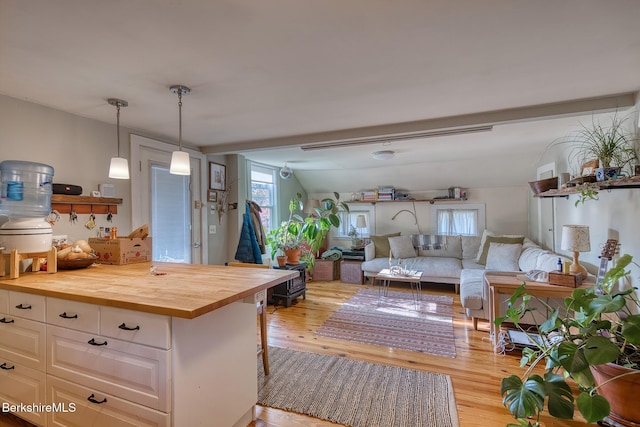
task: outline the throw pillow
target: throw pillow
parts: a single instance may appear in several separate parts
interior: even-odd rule
[[[519,271],[518,261],[522,248],[522,244],[514,244],[491,242],[489,246],[486,262],[485,270],[506,271]]]
[[[524,236],[512,235],[508,235],[500,236],[490,233],[485,236],[483,234],[483,242],[480,247],[477,258],[476,259],[476,263],[482,265],[486,264],[487,255],[491,242],[513,244],[523,244],[524,240]]]
[[[479,261],[482,255],[483,249],[485,245],[487,236],[491,236],[493,237],[500,236],[495,233],[487,230],[486,228],[483,232],[480,242],[479,247],[479,249],[474,258],[476,263],[479,263]],[[500,237],[524,237],[521,235],[503,235]],[[487,245],[487,249],[488,251],[488,247]],[[486,260],[486,256],[485,254],[485,258]]]
[[[385,235],[377,236],[374,235],[370,236],[370,241],[374,243],[375,251],[375,258],[389,258],[390,247],[389,242],[389,237],[400,236],[400,232]]]
[[[413,258],[417,256],[416,251],[413,245],[412,241],[411,236],[400,236],[396,237],[391,237],[388,239],[390,247],[391,252],[394,258],[398,259],[401,258]]]

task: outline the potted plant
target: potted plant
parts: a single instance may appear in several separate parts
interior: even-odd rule
[[[587,422],[592,423],[608,418],[622,425],[635,427],[640,421],[640,408],[635,402],[635,395],[627,391],[613,395],[620,388],[628,387],[627,383],[631,382],[630,390],[638,391],[640,384],[640,314],[636,314],[640,308],[636,288],[621,291],[615,290],[619,281],[630,274],[626,269],[633,262],[631,255],[623,255],[604,276],[600,285],[575,289],[570,297],[565,299],[565,307],[561,310],[548,308],[553,314],[532,329],[519,324],[519,320],[524,313],[536,312],[528,305],[532,297],[527,295],[524,283],[509,300],[510,304],[505,316],[495,320],[498,328],[505,321],[512,321],[517,328],[528,335],[532,345],[523,349],[521,366],[529,365],[522,376],[512,375],[502,379],[501,386],[502,401],[519,423],[508,426],[539,426],[539,416],[546,406],[550,415],[557,418],[572,419],[574,415],[574,392],[578,389],[577,407]],[[543,360],[546,364],[544,376],[537,373],[536,368]]]
[[[302,196],[299,192],[289,201],[289,218],[267,235],[267,243],[271,248],[271,255],[273,259],[280,250],[288,256],[287,263],[296,264],[302,259],[307,263],[307,267],[312,275],[315,262],[315,258],[323,244],[325,239],[332,227],[339,227],[341,222],[338,212],[341,208],[348,211],[349,207],[343,202],[339,202],[339,193],[334,193],[335,199],[327,198],[320,201],[320,206],[314,208],[314,213],[305,218],[299,214],[303,208]]]
[[[599,159],[600,168],[596,169],[596,177],[598,181],[615,178],[619,171],[639,159],[634,146],[637,138],[633,130],[625,128],[625,122],[629,119],[613,116],[609,125],[603,125],[593,118],[591,126],[581,124],[581,129],[568,138],[567,142],[573,145],[568,160],[577,162],[581,165],[590,160]]]
[[[302,210],[303,206],[300,192],[289,201],[289,216],[287,220],[282,222],[279,226],[271,230],[266,237],[266,242],[269,246],[271,250],[271,256],[274,260],[277,254],[283,254],[287,256],[287,262],[291,264],[298,264],[302,255],[303,245],[305,241],[305,237],[302,232],[304,220],[297,212]]]

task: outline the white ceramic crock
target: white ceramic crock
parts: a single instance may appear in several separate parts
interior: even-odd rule
[[[52,246],[52,226],[42,218],[8,218],[3,215],[0,221],[5,221],[0,227],[0,247],[3,253],[10,253],[13,249],[17,249],[19,253],[47,252]]]

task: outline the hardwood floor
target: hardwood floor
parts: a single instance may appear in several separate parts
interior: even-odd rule
[[[520,354],[516,352],[504,355],[495,354],[488,339],[488,323],[481,320],[478,331],[473,330],[471,319],[467,318],[452,285],[430,284],[423,285],[423,293],[446,294],[454,297],[454,328],[457,357],[453,359],[409,351],[314,336],[314,331],[343,303],[364,286],[342,283],[338,281],[328,282],[310,281],[308,285],[306,301],[299,297],[290,308],[268,306],[268,331],[269,345],[330,355],[342,355],[353,359],[447,374],[451,375],[461,427],[505,426],[514,421],[509,412],[503,407],[499,389],[501,379],[508,374],[519,374],[523,371],[519,367]],[[258,407],[255,427],[329,427],[337,424],[265,407]],[[564,427],[585,426],[584,422],[558,420],[547,416],[541,419],[546,427]],[[393,286],[395,290],[408,290],[403,285]]]
[[[363,286],[343,283],[338,281],[329,282],[311,281],[308,285],[306,301],[299,297],[290,308],[268,306],[268,329],[269,345],[330,355],[342,355],[353,359],[448,374],[452,379],[460,423],[461,427],[505,426],[514,419],[502,405],[499,387],[501,378],[511,373],[521,374],[519,366],[519,354],[495,355],[488,340],[488,323],[480,322],[480,331],[474,331],[470,319],[466,318],[458,296],[454,294],[452,285],[426,284],[423,288],[423,293],[446,294],[454,297],[454,328],[457,355],[455,359],[396,349],[314,336],[314,331],[342,304]],[[335,427],[337,424],[266,407],[258,407],[256,412],[258,420],[250,425],[254,427]],[[542,419],[546,427],[569,427],[584,426],[582,421],[560,421],[547,416]],[[0,414],[0,427],[18,427],[30,425],[13,420],[6,414]],[[406,290],[406,286],[393,286],[395,290]]]

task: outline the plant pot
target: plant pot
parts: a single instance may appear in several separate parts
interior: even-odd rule
[[[277,262],[279,267],[283,267],[287,265],[286,264],[288,259],[289,258],[285,255],[281,256],[277,256]]]
[[[637,404],[637,391],[640,390],[640,371],[627,368],[610,363],[605,365],[592,366],[591,370],[594,376],[596,384],[601,384],[614,377],[634,371],[638,373],[619,378],[604,385],[598,389],[598,394],[606,398],[610,404],[611,408],[610,414],[608,418],[624,426],[628,426],[635,427],[640,426],[640,405]]]
[[[595,170],[596,180],[600,182],[615,179],[620,172],[621,168],[617,167],[608,167],[606,168],[598,168]]]
[[[287,257],[287,263],[292,265],[296,265],[300,263],[300,259],[302,251],[302,248],[298,247],[299,248],[291,249],[285,249],[284,251]]]

